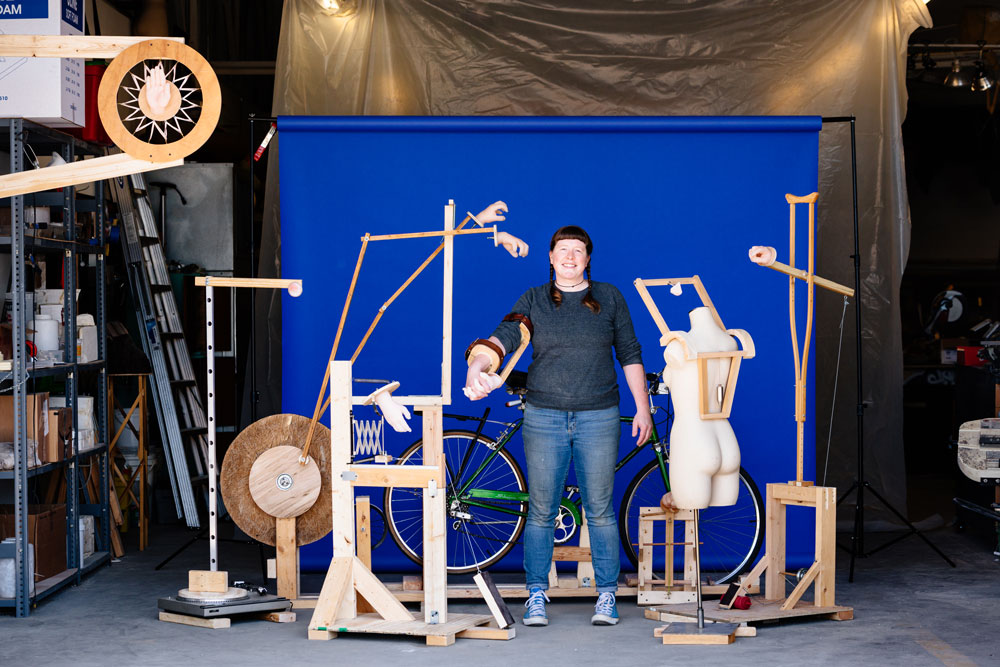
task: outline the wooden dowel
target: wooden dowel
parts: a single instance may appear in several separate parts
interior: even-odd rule
[[[11,57],[58,57],[87,59],[104,58],[112,59],[134,44],[153,39],[149,37],[117,36],[28,35],[4,35],[0,42],[0,56]],[[184,43],[184,39],[177,37],[157,37],[154,39],[164,39]]]
[[[302,281],[297,279],[242,278],[218,276],[196,276],[194,285],[201,286],[251,288],[278,289],[287,289],[294,296],[301,295]]]
[[[370,236],[370,240],[375,241],[420,238],[453,236],[473,234],[496,233],[496,226],[477,229],[462,230],[460,227],[453,230],[390,234]]]
[[[814,276],[813,280],[816,286],[841,294],[850,298],[854,296],[854,290],[851,288],[819,276]],[[764,266],[785,274],[806,281],[808,276],[807,272],[801,269],[794,268],[780,262],[776,261],[771,264]]]
[[[519,330],[521,338],[519,346],[508,362],[500,375],[501,381],[506,382],[507,379],[530,342],[530,334],[527,328],[523,323],[519,323]]]

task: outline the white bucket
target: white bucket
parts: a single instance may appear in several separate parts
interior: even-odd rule
[[[34,339],[35,344],[39,350],[44,351],[59,350],[58,332],[59,326],[57,322],[45,315],[37,315],[31,326],[35,330]]]

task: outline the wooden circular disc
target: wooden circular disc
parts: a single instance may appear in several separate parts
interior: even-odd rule
[[[250,472],[255,461],[267,450],[287,445],[301,449],[309,429],[310,419],[299,415],[279,414],[263,418],[252,424],[239,434],[227,450],[221,469],[220,488],[226,508],[238,526],[252,538],[269,545],[275,546],[275,518],[260,508],[253,499],[249,487]],[[323,537],[331,531],[332,523],[329,452],[330,432],[323,424],[317,424],[309,454],[318,466],[321,482],[319,495],[313,505],[296,519],[296,544],[301,545],[311,543]]]
[[[320,492],[321,482],[319,468],[311,458],[304,464],[300,463],[301,448],[285,445],[267,450],[258,457],[251,467],[249,482],[250,493],[256,504],[269,515],[282,518],[297,517],[310,508],[316,500]]]
[[[221,89],[217,78],[209,63],[195,50],[179,42],[161,39],[148,39],[130,46],[112,60],[102,78],[98,93],[98,111],[105,130],[115,145],[134,158],[156,162],[167,162],[184,158],[202,146],[216,128],[221,111]],[[175,112],[169,118],[161,114],[147,115],[148,105],[142,92],[145,83],[132,73],[134,66],[147,61],[162,61],[168,73],[168,82],[181,96]],[[190,74],[180,74],[170,63],[180,63]],[[137,127],[130,131],[122,117],[123,111],[130,123],[138,121]],[[200,90],[200,104],[189,97]],[[170,140],[152,141],[158,136],[168,136]],[[198,110],[197,119],[192,118],[194,109]]]

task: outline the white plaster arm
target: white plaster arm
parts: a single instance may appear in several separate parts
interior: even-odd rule
[[[750,260],[754,263],[763,266],[771,266],[776,261],[777,253],[775,247],[765,246],[753,246],[749,251]]]
[[[391,393],[401,385],[396,381],[383,386],[373,392],[362,401],[363,406],[373,404],[377,405],[383,416],[393,429],[397,432],[410,432],[411,428],[407,422],[411,417],[409,410],[403,405],[392,399]]]
[[[527,257],[529,249],[529,245],[519,238],[505,232],[496,231],[493,237],[495,247],[502,245],[512,257]]]
[[[693,360],[697,357],[698,351],[694,342],[690,340],[688,332],[680,331],[670,331],[660,338],[660,345],[665,348],[672,342],[676,341],[680,343],[684,351],[684,360]]]
[[[484,209],[476,215],[472,215],[471,212],[466,212],[478,226],[482,227],[487,224],[493,222],[504,221],[505,218],[503,214],[508,212],[508,206],[502,201],[497,201]]]
[[[725,332],[738,340],[741,346],[743,353],[743,357],[746,359],[752,359],[755,355],[755,346],[752,338],[748,332],[742,329],[729,329]]]

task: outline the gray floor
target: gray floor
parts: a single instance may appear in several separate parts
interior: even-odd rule
[[[1000,631],[996,604],[1000,593],[1000,566],[993,559],[986,531],[961,533],[946,527],[928,535],[959,564],[954,570],[914,536],[872,557],[858,561],[855,583],[847,583],[848,556],[839,551],[837,601],[855,607],[855,621],[801,621],[759,626],[757,638],[739,638],[733,645],[713,647],[664,646],[651,635],[659,623],[645,619],[633,599],[620,598],[621,624],[615,627],[590,627],[591,603],[556,600],[550,606],[550,626],[542,628],[517,627],[517,638],[507,642],[462,640],[447,648],[426,647],[418,638],[344,636],[324,643],[305,639],[310,612],[301,613],[294,625],[238,620],[227,630],[206,630],[156,621],[156,599],[185,585],[187,568],[203,568],[208,549],[202,541],[158,573],[152,567],[187,538],[184,532],[158,528],[154,546],[142,554],[132,551],[125,559],[88,577],[79,587],[67,589],[37,607],[26,620],[0,614],[0,664],[77,665],[280,665],[422,665],[463,664],[476,667],[526,665],[688,664],[766,664],[931,665],[1000,664]],[[256,548],[224,544],[227,567],[248,577],[259,576]],[[452,604],[450,610],[487,613],[484,605]],[[869,542],[876,545],[884,536],[869,535]],[[520,603],[511,602],[512,611],[520,617]]]

